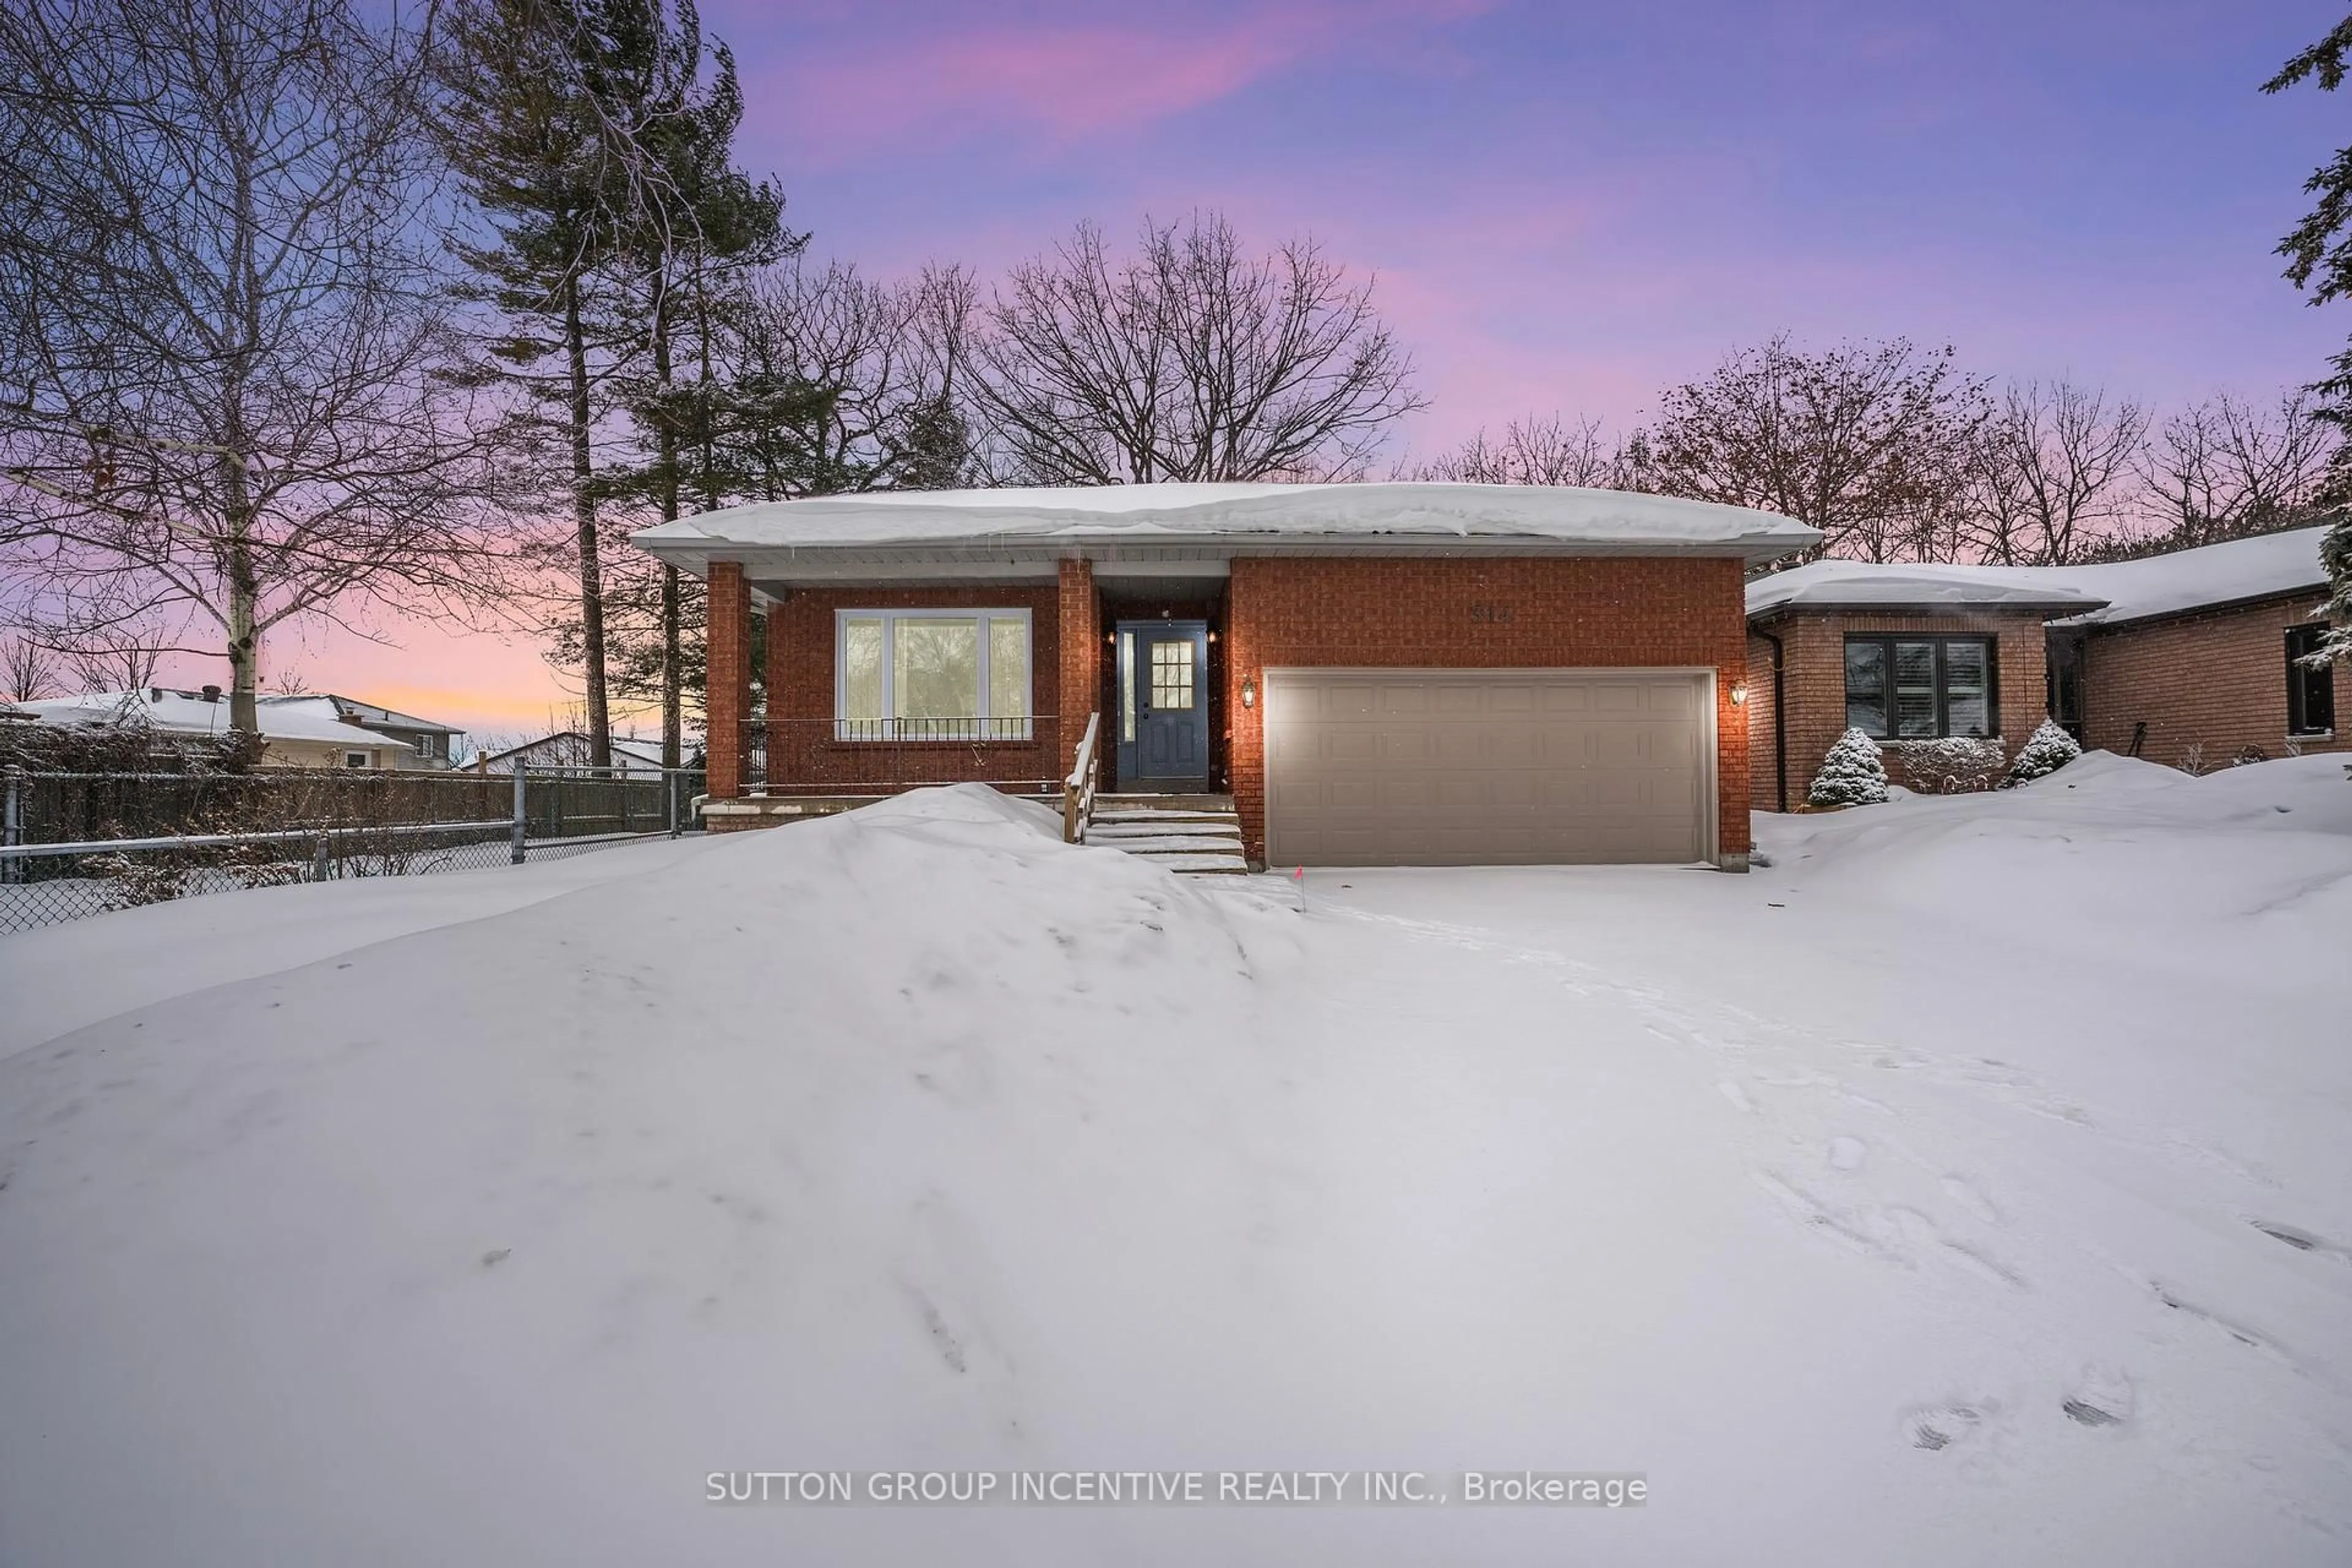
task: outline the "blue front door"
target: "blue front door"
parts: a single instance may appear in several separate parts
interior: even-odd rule
[[[1204,786],[1209,774],[1205,622],[1124,622],[1118,627],[1121,689],[1118,768],[1120,786]]]

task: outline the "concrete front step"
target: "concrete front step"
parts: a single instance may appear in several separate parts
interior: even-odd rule
[[[1195,794],[1161,794],[1120,792],[1098,794],[1096,798],[1097,810],[1130,808],[1231,813],[1235,804],[1230,795]]]
[[[1157,858],[1173,854],[1218,853],[1240,857],[1242,848],[1238,835],[1227,837],[1195,835],[1192,836],[1172,836],[1145,839],[1107,839],[1098,841],[1105,847],[1116,848],[1128,853]]]
[[[1242,853],[1241,826],[1230,795],[1120,794],[1097,796],[1087,830],[1088,840],[1102,847],[1138,855],[1166,869],[1185,875],[1244,875],[1249,870]]]
[[[1108,842],[1112,839],[1162,839],[1170,835],[1180,837],[1199,837],[1202,835],[1217,835],[1227,839],[1241,839],[1243,827],[1232,818],[1217,818],[1213,815],[1190,823],[1108,823],[1102,818],[1094,818],[1087,828],[1087,837]]]
[[[1195,853],[1149,857],[1150,863],[1175,873],[1185,875],[1247,875],[1250,868],[1238,853],[1213,854]]]

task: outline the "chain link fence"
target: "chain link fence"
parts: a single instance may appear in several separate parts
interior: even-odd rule
[[[509,774],[265,770],[247,773],[35,773],[11,769],[0,776],[5,807],[0,836],[0,935],[111,911],[215,892],[358,877],[402,876],[517,864],[699,829],[691,804],[703,786],[698,772],[605,773],[587,769],[530,769]]]

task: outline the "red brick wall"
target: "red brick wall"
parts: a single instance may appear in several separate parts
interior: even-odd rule
[[[751,615],[749,589],[740,563],[713,562],[709,570],[707,650],[706,746],[707,791],[712,797],[733,798],[740,793],[743,746],[742,725],[750,706],[751,662]]]
[[[1747,706],[1752,809],[1772,811],[1780,809],[1776,742],[1772,644],[1751,632],[1747,642],[1748,700]],[[1788,784],[1789,805],[1794,805],[1803,798],[1801,789],[1793,778]],[[1786,628],[1776,628],[1777,636]]]
[[[1226,713],[1231,719],[1229,770],[1249,856],[1263,858],[1265,836],[1263,708],[1244,708],[1239,683],[1274,667],[1545,668],[1713,668],[1717,674],[1719,852],[1729,857],[1748,853],[1748,745],[1745,710],[1729,701],[1731,687],[1747,678],[1742,564],[1736,560],[1638,558],[1475,560],[1241,558],[1232,563],[1227,602]]]
[[[2286,627],[2318,620],[2316,590],[2249,605],[2095,632],[2086,641],[2085,742],[2120,753],[2128,752],[2136,723],[2148,724],[2141,756],[2176,767],[2195,754],[2207,767],[2229,763],[2244,747],[2256,746],[2273,758],[2286,754],[2287,701],[2284,635]],[[2297,748],[2308,752],[2346,750],[2345,729],[2340,723],[2335,739],[2298,738]],[[2336,701],[2340,707],[2352,694],[2342,665],[2336,669]]]
[[[769,626],[770,713],[768,768],[771,793],[867,793],[871,787],[917,784],[1058,780],[1067,772],[1057,718],[1064,662],[1060,635],[1063,592],[1053,585],[981,585],[965,586],[797,588],[771,611]],[[834,739],[836,609],[1024,608],[1030,610],[1033,739],[1026,742],[845,742]]]
[[[1824,756],[1845,728],[1843,644],[1847,633],[1912,632],[1937,635],[1983,635],[1995,637],[1999,726],[2006,754],[2012,756],[2046,715],[2046,636],[2038,612],[1909,616],[1864,614],[1790,614],[1765,624],[1783,642],[1788,799],[1791,807],[1802,804]],[[1747,643],[1751,700],[1750,734],[1754,808],[1769,811],[1776,807],[1769,645],[1752,636]],[[1884,749],[1890,778],[1902,782],[1898,752],[1891,745]]]
[[[1057,774],[1066,779],[1074,767],[1087,717],[1094,708],[1093,695],[1099,690],[1102,647],[1098,606],[1091,564],[1084,560],[1065,560],[1059,563],[1057,663],[1058,690],[1071,694],[1070,711],[1059,727]],[[1042,650],[1048,646],[1040,636],[1035,646]]]

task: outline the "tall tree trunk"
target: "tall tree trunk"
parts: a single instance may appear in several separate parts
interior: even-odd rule
[[[227,574],[227,654],[231,668],[231,700],[230,726],[234,731],[251,735],[258,735],[257,689],[258,627],[257,624],[257,574],[248,536],[249,518],[241,464],[233,457],[224,460],[234,476],[228,487],[236,515],[232,521],[232,544]]]
[[[653,352],[659,415],[656,427],[661,517],[665,522],[676,521],[679,514],[678,437],[676,425],[667,264],[667,258],[654,272],[652,302]],[[664,563],[661,599],[662,634],[661,690],[663,767],[672,769],[681,766],[682,735],[681,611],[678,575],[676,566]]]
[[[592,768],[607,769],[611,764],[611,738],[601,568],[592,479],[590,387],[578,278],[567,278],[564,286],[564,322],[570,376],[570,410],[573,489],[579,559],[584,689]]]

